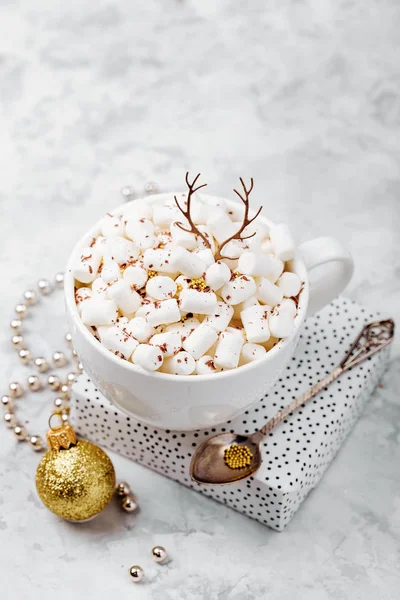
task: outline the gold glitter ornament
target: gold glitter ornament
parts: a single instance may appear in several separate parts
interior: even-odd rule
[[[66,423],[59,427],[50,429],[47,435],[49,449],[43,457],[38,466],[36,473],[36,485],[38,493],[42,501],[48,509],[58,516],[69,521],[79,522],[91,519],[103,510],[112,499],[115,488],[115,473],[113,465],[109,457],[101,448],[86,440],[77,440],[74,430]]]

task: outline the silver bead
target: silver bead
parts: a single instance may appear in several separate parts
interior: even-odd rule
[[[125,186],[121,189],[121,193],[125,201],[129,201],[133,199],[135,196],[135,191],[133,187],[128,185],[129,186]]]
[[[38,299],[36,292],[33,290],[29,290],[25,291],[23,296],[25,304],[29,306],[33,305],[37,303]]]
[[[17,315],[20,319],[22,319],[26,316],[27,310],[27,308],[25,304],[20,303],[15,306],[15,311]]]
[[[13,397],[9,395],[3,395],[1,398],[1,404],[5,410],[6,409],[8,411],[12,410],[15,404],[15,401]]]
[[[71,372],[67,374],[66,380],[66,384],[70,386],[72,386],[75,381],[77,376],[76,373]]]
[[[60,409],[64,406],[64,402],[62,398],[58,397],[54,400],[54,402],[53,403],[55,407],[55,408]]]
[[[24,393],[24,389],[22,385],[18,382],[11,382],[9,385],[10,394],[13,398],[17,398],[21,397]]]
[[[36,375],[32,375],[27,378],[27,383],[30,390],[34,392],[39,391],[42,387],[42,382],[40,378]]]
[[[27,433],[25,427],[20,425],[16,425],[14,428],[14,433],[18,441],[25,441],[27,436]]]
[[[131,578],[135,583],[139,582],[143,579],[144,575],[144,570],[138,565],[132,565],[129,570],[129,574]]]
[[[68,344],[72,343],[72,339],[71,332],[70,334],[69,332],[65,334],[65,339]]]
[[[7,412],[6,414],[5,412],[3,419],[5,423],[6,427],[10,428],[14,428],[16,424],[16,419],[15,415],[11,412]]]
[[[63,399],[68,400],[70,399],[70,387],[66,384],[62,384],[60,390],[60,394]]]
[[[44,447],[44,442],[43,438],[37,435],[34,435],[29,438],[29,442],[31,446],[34,451],[41,451]]]
[[[12,337],[12,344],[14,347],[19,349],[23,347],[24,343],[24,340],[22,336],[18,334]]]
[[[138,507],[134,497],[132,496],[134,495],[126,495],[122,500],[121,504],[122,508],[125,512],[130,513],[134,512]]]
[[[160,546],[154,546],[151,551],[153,560],[157,563],[162,563],[166,561],[168,557],[168,555],[164,547]]]
[[[18,355],[22,363],[22,364],[26,365],[30,363],[31,361],[31,354],[29,350],[23,348],[19,350]]]
[[[54,366],[58,368],[62,367],[66,365],[68,361],[64,353],[59,351],[57,351],[53,353],[52,359]]]
[[[11,319],[10,326],[12,330],[13,330],[15,334],[19,334],[22,327],[22,320],[20,319],[13,319],[12,321]]]
[[[131,489],[128,483],[123,481],[124,482],[121,482],[117,485],[116,490],[117,495],[121,497],[124,497],[130,494]]]
[[[150,181],[145,184],[144,189],[146,195],[157,194],[159,191],[159,185],[155,182]]]
[[[61,382],[58,376],[54,375],[49,375],[47,379],[47,383],[50,388],[54,391],[58,391],[61,387]]]
[[[54,279],[56,286],[62,288],[64,284],[64,273],[62,272],[57,272]]]
[[[39,290],[42,295],[47,295],[52,292],[52,287],[50,283],[47,279],[40,279],[37,284]]]
[[[38,357],[34,360],[34,364],[37,369],[40,373],[44,373],[48,371],[50,367],[50,366],[47,360],[43,357]]]

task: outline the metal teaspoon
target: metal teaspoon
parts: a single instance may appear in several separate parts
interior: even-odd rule
[[[262,457],[260,447],[262,441],[275,427],[281,423],[298,408],[304,405],[339,377],[342,373],[359,364],[386,346],[392,341],[394,333],[394,323],[393,319],[389,319],[370,323],[365,325],[339,366],[274,416],[261,429],[249,436],[229,433],[222,433],[207,439],[197,450],[192,458],[190,466],[190,475],[193,480],[199,483],[209,485],[220,485],[232,483],[247,478],[258,470],[262,462]],[[232,469],[224,461],[224,451],[233,445],[245,446],[250,450],[252,456],[249,466],[238,469]]]

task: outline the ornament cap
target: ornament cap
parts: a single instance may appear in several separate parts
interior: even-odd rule
[[[61,449],[69,449],[71,445],[75,445],[77,441],[76,435],[73,429],[69,423],[66,423],[62,425],[55,428],[50,427],[50,429],[47,433],[47,439],[49,446],[49,448],[58,451]]]

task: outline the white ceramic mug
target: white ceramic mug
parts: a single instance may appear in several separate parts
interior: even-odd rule
[[[147,372],[132,363],[117,357],[98,342],[82,323],[74,300],[74,279],[71,273],[72,266],[82,247],[88,246],[93,237],[99,234],[100,227],[98,222],[78,243],[72,253],[66,270],[65,289],[67,316],[74,344],[86,372],[105,397],[126,412],[145,422],[164,429],[189,430],[211,427],[233,418],[245,410],[271,390],[293,354],[306,316],[313,314],[342,292],[350,280],[353,272],[353,262],[351,257],[338,241],[329,237],[321,237],[305,243],[299,247],[296,259],[291,262],[291,270],[299,275],[304,284],[299,300],[298,311],[293,332],[288,338],[282,340],[261,359],[233,370],[209,375],[180,376],[155,372]],[[166,193],[147,198],[148,202],[158,202]],[[128,205],[124,204],[115,210],[113,214],[121,214]],[[259,219],[269,225],[269,221],[261,215]],[[237,206],[236,202],[225,200],[229,204]]]

